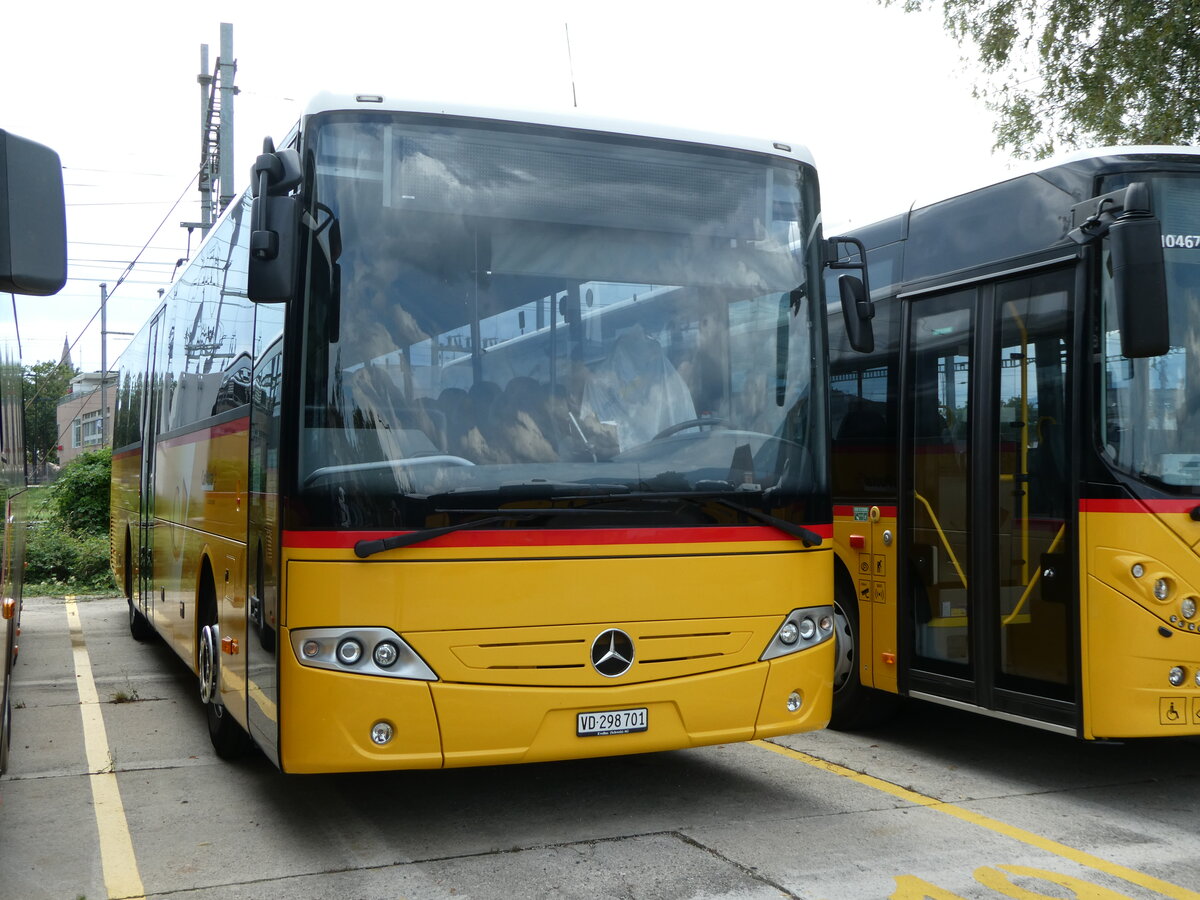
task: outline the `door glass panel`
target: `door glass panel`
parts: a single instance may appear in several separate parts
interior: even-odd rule
[[[1061,272],[997,285],[996,302],[999,366],[997,408],[999,477],[996,533],[998,614],[997,686],[1047,694],[1045,685],[1033,686],[1029,681],[1065,686],[1069,680],[1069,599],[1072,594],[1068,552],[1069,524],[1067,383],[1071,327],[1068,307],[1069,273]]]
[[[968,408],[971,383],[970,346],[974,292],[961,292],[920,301],[913,306],[909,362],[913,385],[912,472],[913,495],[910,499],[910,565],[917,654],[926,661],[939,661],[957,673],[970,662],[969,618],[967,588],[970,576],[967,549],[969,507],[967,493],[971,449]]]

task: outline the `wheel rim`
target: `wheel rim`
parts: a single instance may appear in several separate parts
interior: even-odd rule
[[[198,662],[200,694],[202,701],[206,704],[212,703],[217,695],[217,679],[216,630],[215,626],[206,626],[201,630]]]
[[[854,665],[854,624],[839,602],[835,602],[834,607],[836,653],[834,677],[834,689],[835,693],[843,689],[850,680]]]

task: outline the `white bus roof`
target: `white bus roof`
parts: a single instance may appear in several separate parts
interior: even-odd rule
[[[713,133],[639,121],[589,116],[570,111],[538,111],[494,108],[464,104],[405,99],[384,94],[346,94],[323,92],[312,98],[305,109],[304,118],[323,112],[351,110],[380,110],[436,114],[479,119],[553,126],[613,134],[643,136],[769,154],[814,166],[813,158],[807,147],[793,142]]]

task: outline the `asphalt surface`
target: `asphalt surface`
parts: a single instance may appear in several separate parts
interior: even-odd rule
[[[375,775],[284,776],[259,754],[231,764],[214,757],[190,671],[161,643],[136,644],[128,635],[123,599],[26,599],[20,657],[15,671],[12,758],[0,785],[0,900],[100,898],[454,898],[764,898],[937,900],[1015,898],[1200,898],[1200,740],[1094,744],[933,706],[913,705],[885,728],[854,734],[826,731],[761,742],[568,763]]]

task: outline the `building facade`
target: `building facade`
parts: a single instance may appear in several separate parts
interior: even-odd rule
[[[83,453],[104,447],[111,434],[111,415],[115,392],[115,373],[109,373],[106,392],[102,389],[104,380],[100,371],[78,374],[71,380],[71,391],[58,402],[57,417],[59,437],[59,464],[64,465]]]

